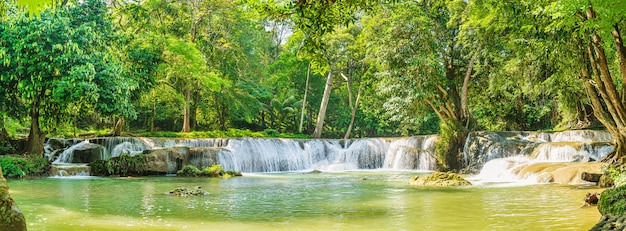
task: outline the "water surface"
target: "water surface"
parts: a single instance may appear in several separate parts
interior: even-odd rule
[[[404,172],[367,171],[313,174],[293,173],[247,174],[243,177],[223,179],[162,177],[118,178],[50,178],[9,181],[11,193],[26,217],[29,230],[255,230],[589,230],[601,217],[595,207],[581,208],[582,199],[587,192],[600,191],[579,186],[561,185],[502,186],[486,185],[457,188],[428,188],[409,186],[407,182],[410,176],[424,173]],[[181,198],[168,195],[169,191],[177,187],[193,187],[200,186],[210,194],[205,196]]]

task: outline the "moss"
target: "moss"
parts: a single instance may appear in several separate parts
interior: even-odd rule
[[[464,129],[462,125],[457,122],[453,121],[442,121],[440,124],[440,136],[435,146],[435,150],[437,159],[437,167],[439,171],[456,171],[460,169],[459,154],[464,144],[467,134]]]
[[[413,185],[430,186],[467,186],[472,184],[463,178],[459,175],[455,173],[447,172],[436,172],[428,176],[416,176],[412,177],[409,183]]]
[[[608,214],[617,215],[623,215],[626,208],[626,186],[621,186],[614,188],[605,190],[601,195],[600,199],[598,203],[598,209],[602,215],[610,215]]]

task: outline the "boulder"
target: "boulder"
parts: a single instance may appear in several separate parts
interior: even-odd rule
[[[582,180],[590,182],[599,182],[600,178],[603,174],[595,173],[586,172],[582,172],[581,177]]]
[[[598,182],[598,186],[606,188],[611,187],[614,185],[614,181],[611,175],[609,174],[603,174],[600,178]]]
[[[447,172],[436,172],[428,176],[415,176],[410,179],[409,184],[413,185],[424,186],[467,186],[472,184],[463,178],[459,175],[455,173]]]
[[[213,166],[213,165],[217,164],[217,153],[222,148],[212,147],[189,147],[187,157],[183,159],[183,165],[192,165],[201,170],[207,167]]]
[[[2,170],[0,167],[0,230],[4,230],[17,231],[27,230],[26,226],[26,222],[24,216],[17,206],[14,201],[11,197],[9,193],[9,189],[8,184],[6,180],[2,175]]]
[[[618,187],[609,189],[602,192],[600,198],[598,202],[598,209],[602,215],[610,215],[608,214],[617,215],[621,215],[625,214],[626,206],[626,185]]]
[[[608,189],[602,192],[600,197],[598,201],[598,208],[599,212],[603,215],[600,221],[592,228],[589,230],[595,231],[626,230],[626,186],[622,186],[614,188]]]
[[[164,174],[175,174],[178,170],[182,168],[187,161],[189,149],[188,147],[172,147],[168,148],[147,150],[143,154],[147,154],[146,159],[147,162],[145,170],[148,172]]]
[[[207,195],[209,193],[204,190],[202,190],[200,186],[195,187],[197,188],[190,188],[180,187],[173,190],[168,193],[171,195],[182,197],[197,196],[203,195]]]
[[[603,216],[600,220],[595,226],[590,229],[590,231],[621,231],[626,230],[626,216],[622,215],[616,215],[610,214],[608,215]]]
[[[71,163],[89,163],[93,161],[101,159],[101,154],[104,150],[104,147],[98,144],[88,143],[84,143],[86,144],[81,145],[74,150],[72,160],[71,158]]]

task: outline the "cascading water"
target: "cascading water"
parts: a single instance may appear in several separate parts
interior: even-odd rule
[[[157,138],[135,138],[115,137],[65,141],[56,139],[56,146],[66,145],[60,148],[47,148],[48,155],[55,159],[54,164],[81,163],[88,163],[96,159],[106,159],[126,153],[132,155],[143,153],[153,156],[152,160],[157,164],[150,171],[161,173],[174,173],[184,165],[190,164],[200,168],[208,167],[214,164],[220,164],[224,169],[251,172],[303,171],[316,169],[324,171],[344,171],[365,169],[416,170],[436,170],[435,150],[436,136],[417,136],[398,138],[368,138],[348,140],[236,138],[179,139]],[[601,131],[569,131],[556,133],[536,132],[471,132],[465,144],[462,162],[465,173],[480,173],[476,178],[498,181],[512,181],[532,178],[532,171],[539,171],[538,164],[543,164],[540,169],[547,169],[547,163],[564,163],[597,161],[612,150],[612,138],[609,133]],[[57,158],[53,153],[61,153]]]
[[[499,182],[544,183],[556,182],[561,183],[583,183],[579,176],[583,171],[594,172],[599,171],[599,164],[591,163],[599,160],[613,149],[611,142],[612,138],[608,132],[598,131],[568,131],[552,133],[533,133],[516,136],[510,136],[492,133],[480,133],[469,139],[466,144],[465,162],[480,165],[480,173],[471,179],[481,182]],[[506,143],[515,145],[505,154],[499,147]],[[489,142],[483,137],[489,137],[499,142]],[[485,152],[491,154],[479,154]],[[496,155],[496,158],[489,158]]]
[[[224,169],[248,172],[264,172],[297,171],[316,169],[327,171],[340,171],[364,169],[435,170],[434,147],[436,136],[421,136],[402,138],[373,138],[349,140],[283,139],[238,138],[192,139],[134,138],[124,138],[120,137],[89,139],[68,148],[60,155],[55,164],[69,163],[87,159],[85,155],[96,152],[101,154],[98,159],[105,159],[118,156],[125,152],[131,155],[139,153],[156,153],[162,155],[163,162],[167,165],[165,173],[173,173],[183,165],[190,164],[200,168],[208,167],[212,164],[220,164]]]

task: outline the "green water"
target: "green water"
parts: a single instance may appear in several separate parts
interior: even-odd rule
[[[12,195],[25,215],[30,230],[257,230],[587,230],[597,222],[600,216],[596,208],[580,208],[584,194],[595,189],[581,189],[575,186],[543,185],[508,187],[424,188],[408,186],[408,178],[418,173],[398,172],[348,172],[313,174],[288,173],[249,175],[242,177],[222,179],[160,177],[124,178],[86,178],[81,179],[51,178],[9,181]],[[168,191],[180,186],[189,187],[200,186],[210,193],[205,196],[182,198],[167,195]]]

